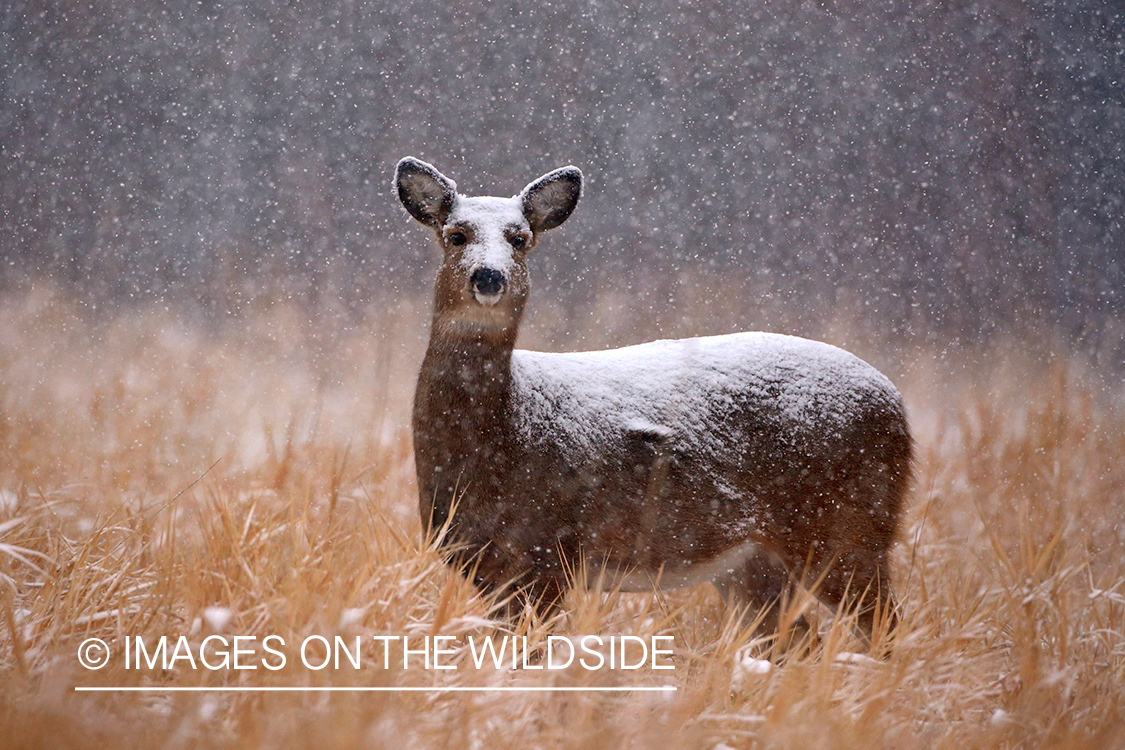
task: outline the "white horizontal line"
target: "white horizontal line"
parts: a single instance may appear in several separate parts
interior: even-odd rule
[[[218,686],[214,687],[200,686],[75,686],[75,692],[673,692],[679,689],[674,686],[644,686],[630,687],[612,686],[606,687],[536,686],[523,687],[511,686],[483,687],[461,686],[439,687],[393,687],[361,686],[357,687],[327,686],[300,687],[296,686]]]

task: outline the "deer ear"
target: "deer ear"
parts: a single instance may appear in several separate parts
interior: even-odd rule
[[[456,183],[443,175],[430,164],[411,157],[401,159],[396,168],[394,181],[398,196],[406,210],[419,222],[437,228],[442,226],[452,210],[456,195]]]
[[[566,166],[546,174],[529,184],[518,196],[521,200],[524,214],[533,232],[537,233],[555,228],[563,223],[574,210],[581,195],[582,177],[580,170],[573,166]]]

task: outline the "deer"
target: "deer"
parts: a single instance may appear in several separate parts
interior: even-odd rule
[[[829,344],[782,334],[753,332],[659,341],[601,351],[549,353],[514,348],[530,289],[527,259],[543,234],[567,221],[582,195],[583,173],[572,165],[543,174],[512,198],[460,195],[455,182],[426,162],[407,156],[396,165],[393,188],[406,212],[433,231],[444,254],[434,288],[430,338],[418,375],[411,419],[422,528],[482,593],[516,592],[507,600],[545,617],[557,614],[578,570],[592,583],[638,592],[712,582],[725,602],[765,634],[777,634],[785,605],[802,585],[828,606],[853,611],[861,634],[870,635],[878,617],[892,629],[896,619],[889,560],[911,475],[912,441],[901,396],[889,379],[858,357]]]

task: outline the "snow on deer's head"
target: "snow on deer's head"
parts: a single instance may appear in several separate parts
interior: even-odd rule
[[[561,225],[573,211],[581,194],[581,171],[570,165],[541,176],[512,198],[460,196],[456,191],[456,183],[425,162],[407,156],[397,164],[394,183],[401,203],[416,220],[434,229],[445,255],[435,286],[435,324],[449,326],[452,332],[485,334],[507,333],[513,341],[529,291],[526,257],[541,233]]]

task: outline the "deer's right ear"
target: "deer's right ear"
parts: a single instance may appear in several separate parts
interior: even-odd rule
[[[408,212],[418,221],[431,227],[440,228],[445,222],[453,208],[456,195],[456,185],[454,181],[444,176],[430,164],[411,157],[406,157],[399,162],[395,171],[395,185],[399,199]]]

